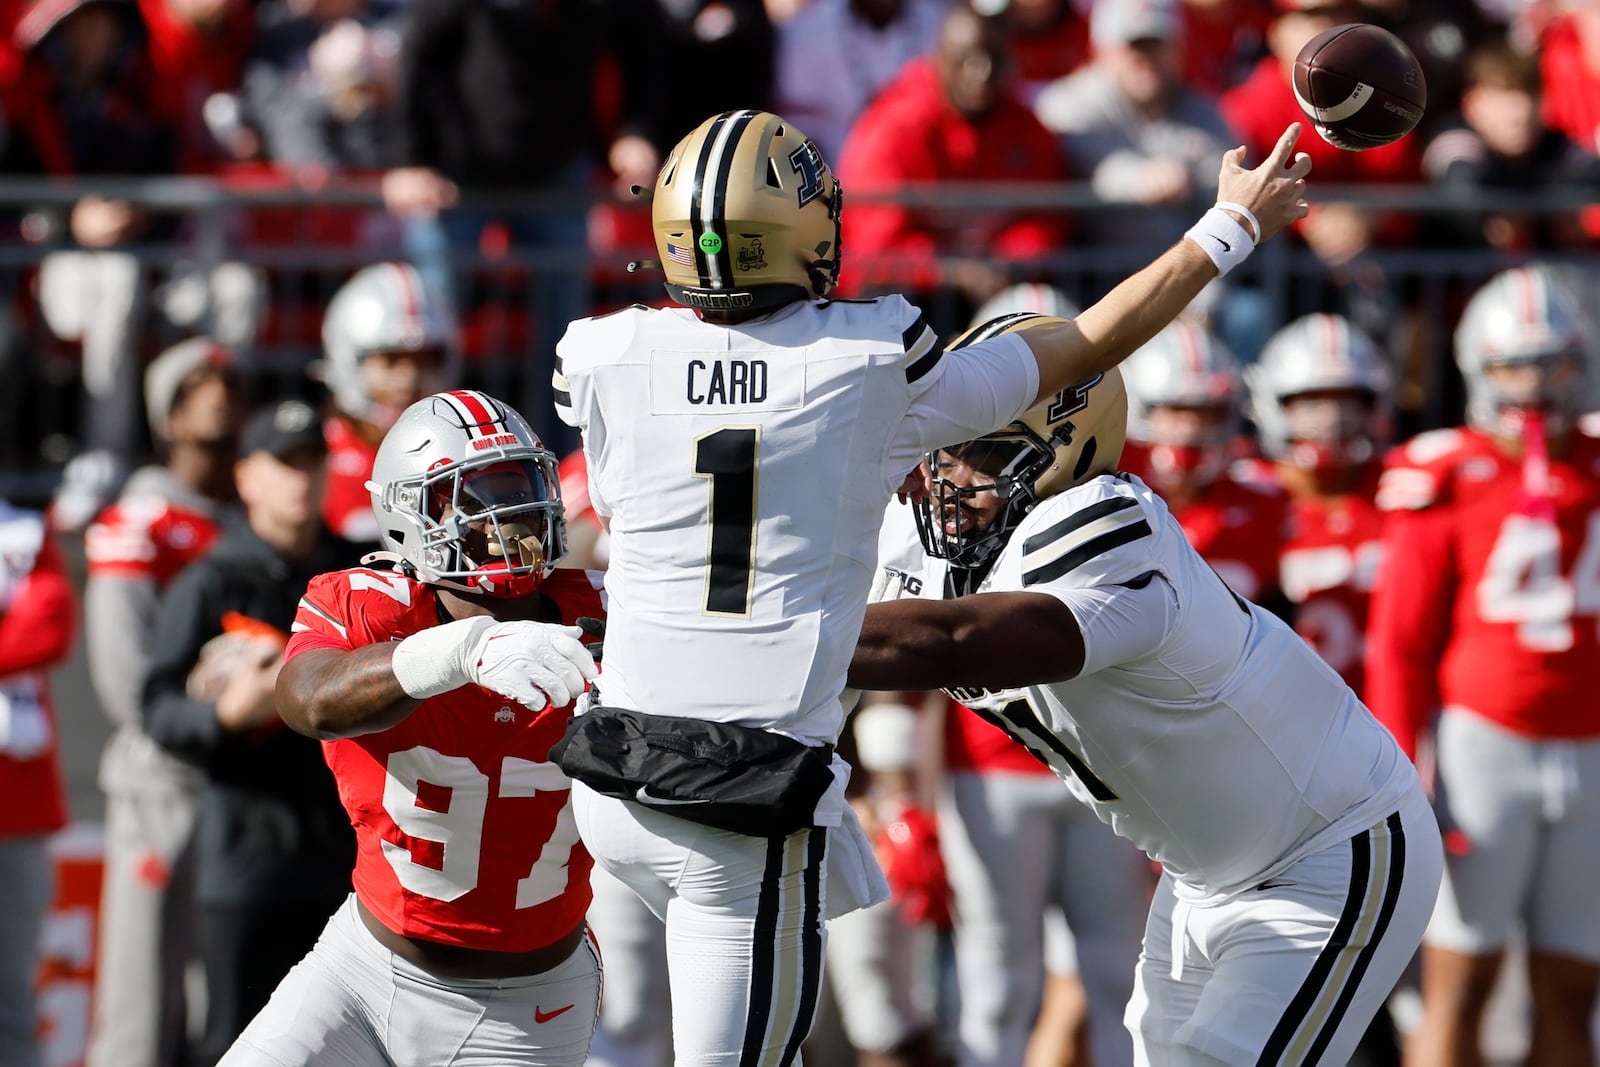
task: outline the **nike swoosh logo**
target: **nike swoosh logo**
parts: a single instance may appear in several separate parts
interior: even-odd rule
[[[1224,251],[1231,251],[1231,244],[1225,240],[1218,236],[1212,235],[1214,240],[1222,247]]]
[[[548,1013],[543,1012],[537,1006],[534,1015],[537,1024],[543,1024],[571,1010],[576,1004],[569,1004],[565,1006]]]
[[[636,792],[636,798],[639,802],[654,806],[685,805],[699,803],[695,800],[688,800],[660,797],[649,793],[647,786],[641,786]]]
[[[1297,884],[1289,881],[1279,881],[1267,880],[1253,888],[1257,891],[1264,891],[1279,888],[1292,886]]]

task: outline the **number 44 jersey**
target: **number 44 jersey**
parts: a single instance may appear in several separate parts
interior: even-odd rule
[[[1438,430],[1421,435],[1394,451],[1379,486],[1378,505],[1388,513],[1384,561],[1374,593],[1369,625],[1367,697],[1373,709],[1411,753],[1433,710],[1444,705],[1465,708],[1525,737],[1573,739],[1600,736],[1595,697],[1600,687],[1600,446],[1591,416],[1564,457],[1549,459],[1547,493],[1535,500],[1525,491],[1522,460],[1506,456],[1482,433],[1469,429]]]
[[[590,903],[591,858],[580,843],[569,803],[570,782],[548,758],[549,748],[563,736],[572,707],[533,710],[471,684],[425,701],[409,716],[391,729],[324,743],[324,754],[358,838],[354,885],[360,901],[388,928],[405,936],[481,950],[522,953],[559,940],[580,923]],[[441,622],[436,591],[399,573],[360,568],[317,576],[301,600],[286,657],[321,648],[348,650],[401,639]],[[604,617],[598,573],[558,569],[545,580],[539,592],[559,608],[562,622],[571,625],[580,616]]]
[[[1026,343],[1015,334],[945,353],[918,311],[898,295],[877,300],[801,302],[735,327],[704,323],[690,310],[634,308],[572,323],[560,345],[554,384],[559,415],[582,432],[592,505],[610,519],[611,553],[607,581],[611,612],[606,641],[605,703],[653,713],[701,718],[779,731],[813,743],[834,743],[842,726],[841,694],[875,567],[877,534],[886,502],[927,450],[988,433],[1021,415],[1038,391],[1038,367]]]

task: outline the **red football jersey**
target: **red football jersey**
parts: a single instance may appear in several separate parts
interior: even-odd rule
[[[219,536],[220,524],[215,516],[185,508],[159,495],[128,495],[105,508],[85,532],[85,553],[89,575],[148,579],[163,588],[178,572],[205,553]]]
[[[1374,502],[1375,478],[1354,493],[1332,501],[1305,499],[1291,501],[1289,531],[1280,561],[1280,584],[1287,598],[1295,605],[1295,629],[1345,680],[1358,694],[1363,694],[1365,642],[1370,597],[1383,551],[1382,535],[1383,519]]]
[[[1201,498],[1185,507],[1171,509],[1193,547],[1236,593],[1249,600],[1258,600],[1278,587],[1278,564],[1288,519],[1288,499],[1281,489],[1268,481],[1236,476],[1238,472],[1254,471],[1252,464],[1234,464],[1234,473],[1226,474],[1207,485]],[[1123,469],[1142,477],[1147,464],[1148,448],[1140,443],[1127,442],[1122,461]]]
[[[371,495],[365,484],[370,480],[378,446],[365,442],[343,418],[329,418],[324,423],[324,436],[328,449],[327,474],[323,503],[323,519],[328,528],[340,537],[355,542],[378,542],[380,535]]]
[[[589,907],[591,858],[579,840],[569,802],[570,782],[547,757],[571,718],[571,707],[533,711],[478,686],[470,686],[429,699],[389,730],[324,743],[324,754],[357,834],[358,854],[353,884],[361,902],[390,929],[405,936],[484,950],[522,952],[550,945],[576,927]],[[301,603],[285,658],[316,648],[352,649],[403,638],[439,623],[436,591],[399,573],[358,568],[316,577]],[[605,617],[599,573],[560,569],[545,579],[540,591],[558,607],[563,623],[572,624],[579,616]]]
[[[1585,738],[1600,735],[1600,554],[1600,441],[1591,433],[1577,433],[1567,456],[1549,461],[1549,495],[1531,504],[1524,490],[1523,461],[1506,457],[1480,432],[1466,429],[1433,431],[1417,437],[1390,455],[1376,501],[1386,514],[1384,563],[1372,598],[1366,695],[1371,708],[1413,756],[1417,737],[1436,707],[1463,706],[1523,736],[1550,738]]]

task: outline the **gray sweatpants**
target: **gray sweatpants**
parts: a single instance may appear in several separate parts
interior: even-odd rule
[[[0,965],[0,1063],[10,1067],[40,1067],[43,1061],[37,1037],[38,1020],[35,987],[39,964],[41,932],[53,892],[53,871],[43,835],[0,840]]]

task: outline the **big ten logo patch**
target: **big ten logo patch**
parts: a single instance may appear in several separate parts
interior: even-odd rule
[[[42,934],[38,993],[39,1029],[45,1067],[80,1067],[84,1063],[89,1033],[101,888],[104,870],[104,830],[99,824],[77,823],[51,838],[49,850],[54,870],[55,894]]]

